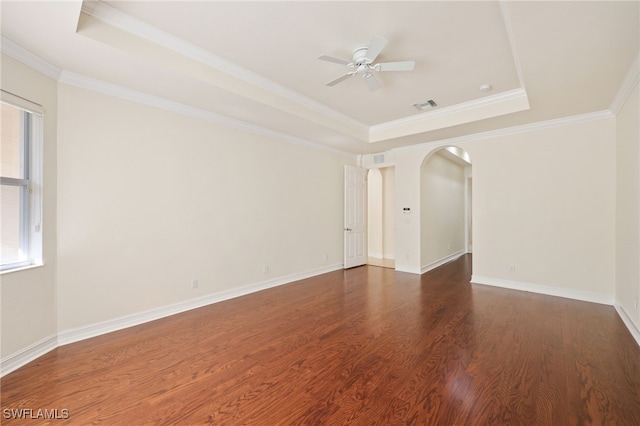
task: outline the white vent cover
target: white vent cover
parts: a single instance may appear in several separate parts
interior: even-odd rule
[[[376,164],[380,164],[385,162],[385,154],[377,154],[373,156],[373,163]]]
[[[417,109],[422,111],[431,109],[437,106],[437,104],[433,99],[425,101],[414,104],[412,105]]]

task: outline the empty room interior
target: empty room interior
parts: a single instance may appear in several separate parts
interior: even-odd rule
[[[218,424],[507,425],[640,424],[640,1],[279,1],[0,1],[2,118],[0,326],[0,422],[10,424]]]

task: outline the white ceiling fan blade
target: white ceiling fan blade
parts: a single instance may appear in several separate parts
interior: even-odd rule
[[[386,45],[387,41],[384,37],[374,36],[369,44],[365,58],[372,63]]]
[[[381,87],[379,83],[373,74],[369,73],[364,75],[364,79],[370,91],[374,91],[380,88]]]
[[[330,82],[325,85],[329,86],[333,86],[345,80],[353,75],[355,73],[347,73]]]
[[[349,66],[352,62],[341,59],[325,55],[322,55],[317,59],[325,61],[339,64]]]
[[[400,62],[394,62],[380,63],[374,66],[374,69],[378,71],[412,71],[415,66],[415,61],[402,61]]]

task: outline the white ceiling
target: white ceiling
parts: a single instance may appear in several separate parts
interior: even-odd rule
[[[2,1],[2,36],[63,70],[60,81],[86,86],[107,83],[198,109],[202,113],[241,121],[243,125],[353,153],[368,153],[495,129],[601,111],[609,108],[639,51],[639,1],[567,2],[473,2],[415,1],[403,2],[267,1],[249,2],[187,1],[23,2]],[[316,59],[324,54],[349,60],[355,48],[368,44],[373,36],[384,36],[389,42],[377,59],[382,62],[415,60],[415,71],[376,73],[382,88],[371,93],[357,76],[332,87],[324,85],[351,69]],[[416,111],[412,104],[434,98],[439,107],[427,112]],[[16,57],[8,42],[3,44],[3,52]],[[491,84],[491,92],[479,91],[480,84]]]

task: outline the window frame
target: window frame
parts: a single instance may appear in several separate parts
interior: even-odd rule
[[[23,143],[23,165],[25,172],[22,178],[0,176],[0,185],[18,187],[22,190],[20,209],[21,220],[20,239],[20,247],[26,255],[24,259],[14,262],[3,264],[0,259],[0,274],[43,265],[42,246],[42,153],[43,141],[44,110],[42,106],[1,89],[1,102],[23,111],[23,128],[21,132],[21,143]]]

